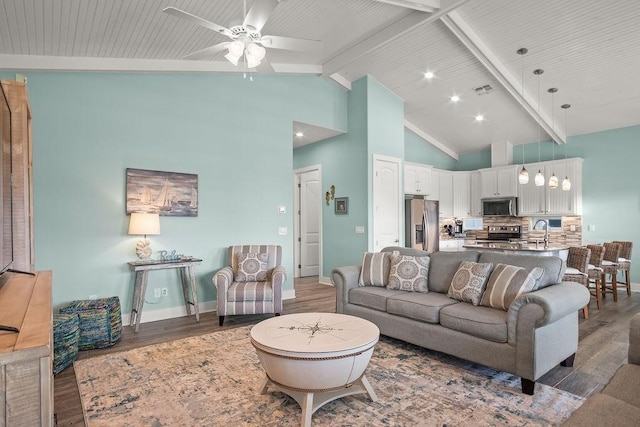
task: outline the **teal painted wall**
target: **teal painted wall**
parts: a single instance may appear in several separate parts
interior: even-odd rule
[[[348,133],[319,142],[294,149],[294,169],[320,164],[322,168],[322,195],[334,184],[336,188],[336,197],[349,197],[349,215],[335,215],[333,200],[329,206],[323,203],[322,221],[323,233],[323,267],[322,276],[328,277],[332,269],[338,266],[358,264],[362,258],[362,253],[367,250],[367,234],[354,234],[355,225],[364,225],[368,230],[368,201],[367,192],[368,182],[367,147],[366,143],[367,135],[367,87],[365,78],[355,81],[348,96]]]
[[[410,162],[431,165],[438,169],[455,170],[457,161],[411,131],[405,128],[404,131],[404,149],[405,155],[404,160]]]
[[[459,159],[455,167],[455,170],[463,171],[467,171],[474,170],[491,167],[491,150],[487,149],[479,152],[462,154],[459,157]]]
[[[346,129],[347,93],[326,80],[312,76],[255,76],[253,83],[239,75],[82,73],[26,73],[33,118],[36,269],[53,269],[55,305],[92,295],[120,297],[124,313],[130,311],[133,276],[126,263],[135,259],[134,246],[139,237],[127,235],[128,217],[125,213],[125,171],[127,167],[199,174],[199,217],[161,217],[161,235],[149,237],[154,251],[174,249],[178,252],[201,257],[204,261],[196,270],[200,301],[215,300],[211,277],[226,261],[226,247],[235,244],[278,244],[283,247],[284,265],[290,274],[284,290],[293,290],[293,261],[292,120],[310,122],[331,128]],[[168,287],[169,296],[156,304],[149,291],[145,311],[184,306],[175,270],[151,271],[149,287]],[[287,215],[277,214],[276,205],[286,205]],[[290,235],[278,236],[278,227],[287,227]]]

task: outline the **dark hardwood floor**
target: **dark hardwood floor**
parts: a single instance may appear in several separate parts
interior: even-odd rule
[[[621,291],[618,301],[614,303],[611,295],[606,299],[601,310],[597,309],[593,300],[590,306],[590,317],[585,321],[580,313],[580,337],[579,348],[573,368],[557,367],[542,377],[539,382],[582,396],[587,396],[601,390],[621,364],[626,362],[628,343],[629,321],[632,315],[640,311],[640,293],[634,293],[629,297]],[[118,343],[111,348],[79,352],[78,359],[84,359],[100,355],[217,331],[255,323],[270,317],[270,315],[232,316],[227,318],[223,327],[218,326],[218,320],[215,312],[201,314],[200,322],[196,322],[193,316],[140,324],[139,333],[134,333],[130,326],[124,327],[122,337]],[[54,405],[58,426],[84,426],[82,409],[74,371],[72,365],[54,377]],[[284,301],[284,314],[303,312],[335,312],[335,291],[332,286],[320,284],[316,278],[295,279],[296,298]]]

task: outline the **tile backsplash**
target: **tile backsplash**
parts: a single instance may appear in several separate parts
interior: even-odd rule
[[[533,243],[537,238],[542,242],[545,234],[544,230],[532,230],[533,225],[531,217],[513,217],[509,216],[505,217],[489,216],[483,218],[483,230],[473,231],[466,231],[465,233],[468,238],[487,239],[487,227],[491,225],[517,225],[521,226],[522,239]],[[550,243],[572,246],[582,246],[582,216],[562,216],[562,230],[549,230],[549,239]],[[440,217],[440,229],[441,239],[445,239],[449,238],[444,229],[444,225],[455,224],[455,218],[445,217]]]

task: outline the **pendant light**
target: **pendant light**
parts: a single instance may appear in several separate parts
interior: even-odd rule
[[[545,185],[545,179],[543,174],[540,168],[535,176],[534,181],[535,185],[539,187]],[[540,110],[540,75],[545,71],[542,69],[537,69],[532,72],[538,77],[538,105],[537,103],[538,117]],[[541,161],[540,150],[541,140],[540,142],[541,137],[540,132],[540,125],[538,128],[538,144],[539,158],[539,162]]]
[[[529,174],[524,164],[525,159],[524,158],[524,144],[522,144],[522,169],[520,170],[518,178],[519,184],[524,185],[528,184],[529,180]],[[517,50],[517,54],[521,55],[522,59],[521,74],[521,95],[524,99],[524,55],[528,52],[528,48],[521,48]]]
[[[559,90],[556,88],[549,88],[548,91],[551,95],[552,102],[551,103],[552,128],[552,131],[556,132],[555,131],[554,107],[554,94]],[[553,189],[557,188],[559,183],[557,177],[553,171],[551,176],[548,182],[549,188]],[[555,146],[556,142],[554,141],[552,136],[552,159],[555,160]]]
[[[560,107],[564,110],[565,114],[565,138],[566,138],[564,150],[565,150],[565,163],[567,163],[567,148],[566,148],[568,140],[567,116],[567,110],[572,106],[569,104],[564,104]],[[565,191],[570,191],[571,187],[571,183],[569,179],[567,174],[562,182],[562,190]]]

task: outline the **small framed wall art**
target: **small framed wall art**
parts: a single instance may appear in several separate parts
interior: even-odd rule
[[[336,197],[335,200],[335,214],[338,215],[347,215],[348,213],[348,206],[349,198],[347,197]]]
[[[187,216],[194,217],[198,216],[198,175],[193,174],[126,168],[126,213],[138,212],[157,213],[162,216]]]

